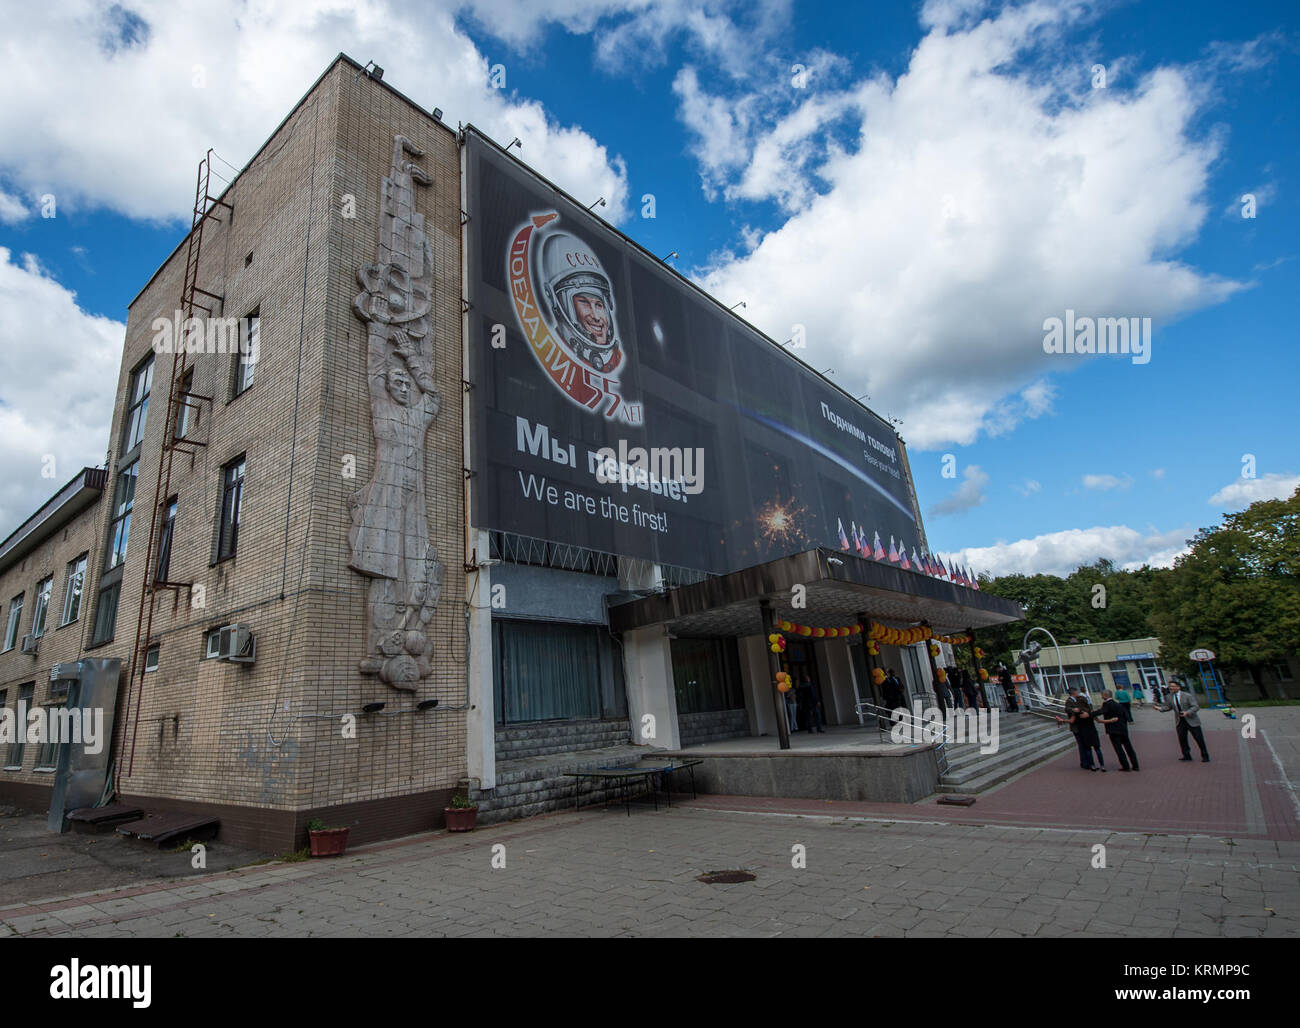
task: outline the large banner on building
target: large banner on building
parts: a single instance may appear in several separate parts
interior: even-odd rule
[[[719,574],[820,545],[907,564],[922,546],[904,454],[891,428],[676,275],[470,130],[466,148],[469,317],[472,502],[474,525]]]

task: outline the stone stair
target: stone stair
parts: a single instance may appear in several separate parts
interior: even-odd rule
[[[1001,713],[999,721],[999,745],[996,753],[980,754],[978,743],[965,743],[946,746],[949,765],[938,781],[937,793],[972,795],[980,793],[1013,777],[1028,769],[1074,748],[1073,736],[1067,728],[1032,714],[1017,713],[1013,714]]]
[[[496,788],[489,790],[469,788],[469,798],[479,806],[478,822],[486,824],[574,807],[575,779],[565,777],[566,772],[589,770],[618,765],[635,764],[649,752],[648,747],[626,744],[497,761]],[[583,804],[589,803],[588,794],[593,788],[592,783],[583,781]]]

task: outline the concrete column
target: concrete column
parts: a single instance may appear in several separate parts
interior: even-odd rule
[[[471,537],[476,539],[473,551],[480,563],[476,572],[467,575],[468,596],[467,607],[469,646],[467,670],[470,708],[467,714],[466,758],[468,777],[479,779],[479,789],[495,789],[495,701],[492,659],[491,592],[491,568],[485,563],[490,552],[489,534],[485,531],[478,531]]]
[[[738,639],[739,645],[745,703],[752,736],[774,735],[778,733],[777,724],[768,699],[769,652],[766,637],[751,636]]]
[[[624,633],[625,676],[628,692],[628,706],[634,743],[673,750],[681,748],[671,655],[670,641],[661,625]]]

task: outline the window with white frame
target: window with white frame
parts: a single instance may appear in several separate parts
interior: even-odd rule
[[[23,606],[24,594],[20,593],[19,595],[11,599],[3,650],[7,651],[13,648],[17,643]]]
[[[53,575],[43,579],[38,583],[33,614],[32,635],[35,639],[44,636],[50,598],[53,584]]]
[[[83,554],[68,564],[65,588],[63,611],[61,624],[65,625],[76,621],[79,617],[83,589],[87,564],[88,554]]]

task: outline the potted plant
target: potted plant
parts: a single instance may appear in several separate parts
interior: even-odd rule
[[[341,856],[345,851],[350,827],[328,827],[322,820],[314,819],[308,825],[311,853],[312,857]]]
[[[444,808],[445,821],[447,830],[453,832],[470,831],[476,826],[477,806],[471,802],[466,793],[458,793],[453,796],[449,807]]]

